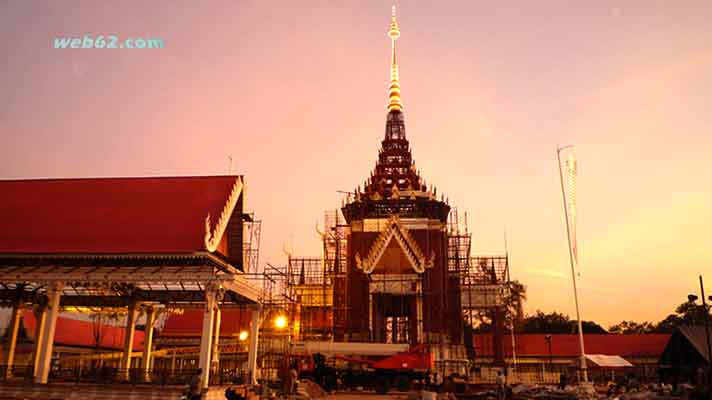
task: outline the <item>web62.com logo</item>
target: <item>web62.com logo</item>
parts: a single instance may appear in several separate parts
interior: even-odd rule
[[[64,49],[68,48],[75,49],[87,49],[91,48],[98,49],[114,49],[121,48],[132,49],[155,48],[164,48],[164,41],[159,38],[134,38],[130,37],[121,41],[116,35],[101,35],[94,37],[85,34],[83,38],[77,37],[54,37],[54,49]]]

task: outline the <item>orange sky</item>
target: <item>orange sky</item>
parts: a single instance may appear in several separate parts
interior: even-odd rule
[[[574,315],[555,153],[556,144],[576,144],[579,161],[579,237],[581,241],[583,316],[608,325],[621,319],[660,320],[697,288],[697,274],[706,274],[712,292],[712,253],[708,231],[712,216],[712,167],[709,162],[712,145],[712,57],[710,53],[712,5],[709,1],[672,2],[660,0],[600,1],[574,5],[562,0],[498,6],[488,2],[403,0],[399,9],[401,82],[408,137],[422,175],[469,215],[475,253],[502,252],[504,227],[509,231],[513,275],[528,285],[527,311],[556,309]],[[262,261],[283,264],[282,243],[291,240],[296,254],[319,255],[320,249],[313,225],[325,209],[338,206],[336,190],[351,190],[363,181],[373,166],[384,129],[389,45],[386,32],[391,4],[386,1],[217,1],[206,4],[189,1],[98,3],[89,0],[66,3],[17,0],[0,3],[0,100],[0,178],[219,174],[227,172],[229,154],[249,184],[249,206],[263,218]],[[53,37],[86,34],[163,38],[165,49],[125,50],[53,50]]]

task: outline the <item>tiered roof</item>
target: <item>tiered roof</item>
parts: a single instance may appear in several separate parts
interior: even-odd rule
[[[416,168],[406,134],[403,109],[400,94],[399,67],[397,63],[396,41],[401,35],[394,8],[388,32],[392,44],[390,73],[388,113],[384,137],[375,167],[364,183],[362,191],[360,186],[354,190],[354,195],[349,204],[344,206],[343,211],[347,222],[354,218],[376,217],[380,218],[395,214],[407,217],[427,217],[441,219],[444,223],[450,210],[443,196],[438,202],[436,189],[428,186]]]

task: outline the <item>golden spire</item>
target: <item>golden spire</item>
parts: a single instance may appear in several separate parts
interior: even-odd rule
[[[401,111],[402,107],[400,95],[399,70],[396,55],[396,41],[400,35],[399,25],[396,16],[396,6],[393,4],[392,11],[392,15],[389,29],[387,34],[391,39],[392,48],[391,61],[388,110],[391,111],[396,110]]]

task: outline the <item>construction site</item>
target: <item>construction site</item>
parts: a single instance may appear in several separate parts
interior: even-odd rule
[[[264,290],[265,321],[262,325],[258,361],[262,379],[278,379],[280,369],[300,360],[304,370],[314,369],[309,358],[318,353],[330,361],[335,373],[351,370],[355,364],[367,365],[384,373],[389,370],[417,378],[411,370],[419,368],[421,373],[437,371],[444,376],[454,375],[468,376],[476,362],[476,354],[465,346],[464,324],[476,325],[485,318],[493,325],[494,358],[479,361],[487,366],[504,366],[503,339],[509,284],[508,255],[478,256],[472,255],[472,239],[465,211],[461,215],[434,186],[426,184],[415,164],[406,134],[395,43],[401,33],[394,13],[388,32],[392,45],[387,121],[376,165],[365,181],[351,192],[341,192],[341,208],[326,211],[315,229],[321,240],[321,255],[307,257],[296,255],[285,249],[286,263],[279,266],[268,264],[260,271],[252,270],[251,275]],[[396,355],[412,351],[410,364]],[[396,366],[375,365],[386,360]]]
[[[504,326],[510,287],[508,255],[480,256],[472,254],[472,238],[465,212],[460,213],[434,185],[426,183],[415,163],[406,134],[396,47],[400,32],[394,9],[387,34],[391,41],[390,72],[386,125],[376,164],[362,184],[347,192],[341,192],[340,208],[324,212],[323,222],[315,228],[322,241],[321,256],[302,257],[285,250],[286,264],[282,266],[267,265],[262,272],[262,287],[266,289],[265,306],[288,321],[281,343],[260,339],[263,344],[273,343],[279,350],[262,347],[263,373],[267,370],[266,360],[288,347],[291,357],[308,357],[317,352],[336,363],[367,364],[383,373],[398,371],[416,379],[420,375],[411,373],[413,369],[437,371],[443,376],[453,375],[468,376],[478,362],[474,351],[465,349],[465,325],[474,326],[485,320],[492,324],[494,357],[479,362],[488,366],[504,366]],[[396,355],[409,352],[410,362]],[[366,360],[379,355],[379,361]],[[350,368],[341,367],[332,372]]]
[[[443,233],[447,238],[443,259],[446,273],[434,275],[440,282],[426,281],[412,273],[397,274],[375,271],[369,278],[370,296],[359,299],[350,280],[359,280],[361,272],[349,264],[349,228],[339,210],[325,212],[323,222],[316,230],[323,242],[322,256],[299,257],[286,252],[287,262],[283,267],[265,266],[262,277],[266,290],[265,304],[274,316],[285,315],[289,323],[281,343],[260,338],[263,375],[279,366],[268,355],[283,354],[283,349],[290,348],[290,354],[320,353],[329,355],[354,356],[375,355],[365,344],[374,344],[384,355],[397,353],[419,344],[427,344],[433,356],[432,368],[446,376],[453,374],[467,375],[472,367],[504,366],[503,350],[495,357],[478,360],[468,356],[465,346],[464,325],[477,326],[483,317],[491,319],[495,328],[491,341],[503,349],[505,304],[509,288],[509,269],[507,255],[477,256],[471,254],[471,237],[465,217],[460,221],[457,209],[452,209]],[[354,327],[371,326],[366,333]],[[397,226],[403,222],[389,217]]]
[[[334,373],[359,369],[395,371],[415,379],[431,372],[468,377],[475,371],[485,375],[505,365],[504,340],[510,285],[508,254],[474,255],[472,249],[472,236],[466,213],[450,206],[449,201],[434,185],[426,183],[416,166],[406,134],[396,50],[400,29],[394,12],[388,31],[392,46],[386,125],[376,164],[362,184],[347,192],[340,192],[340,207],[324,212],[323,220],[314,228],[322,243],[319,255],[299,256],[285,249],[285,263],[276,265],[259,263],[260,222],[246,217],[243,252],[246,278],[263,292],[261,321],[251,321],[246,312],[222,310],[222,319],[240,320],[226,333],[224,323],[218,352],[221,364],[230,359],[247,361],[246,342],[240,355],[240,344],[251,324],[259,323],[259,348],[256,361],[260,380],[279,380],[291,365],[299,363],[301,372],[313,371],[312,358],[317,353],[325,356]],[[491,323],[493,356],[479,358],[472,347],[466,347],[465,326],[476,326],[483,321]],[[180,354],[182,358],[197,357],[197,346],[191,351],[174,347],[189,344],[188,338],[172,334],[170,325],[190,324],[186,317],[170,317],[158,340],[168,354]],[[164,367],[176,368],[174,359],[164,358]],[[399,359],[399,354],[409,354],[410,362]],[[229,370],[240,369],[240,363],[236,361]]]
[[[291,367],[332,389],[338,376],[347,386],[375,388],[382,393],[395,386],[405,390],[435,373],[444,376],[487,375],[505,365],[504,341],[510,286],[508,255],[474,255],[467,213],[459,211],[433,184],[426,183],[415,163],[406,134],[396,50],[400,31],[394,10],[388,32],[392,47],[386,123],[376,164],[362,184],[342,194],[339,207],[325,212],[316,229],[322,244],[312,257],[298,256],[285,249],[285,263],[260,264],[261,221],[245,209],[243,176],[56,180],[4,183],[20,198],[42,202],[43,193],[61,191],[68,200],[43,211],[36,224],[53,233],[67,226],[85,226],[85,231],[75,232],[72,244],[32,230],[32,224],[18,223],[16,230],[26,229],[33,245],[7,238],[3,299],[13,306],[5,376],[24,376],[44,385],[48,380],[157,382],[179,384],[200,370],[203,388],[228,382],[256,383],[280,381]],[[493,357],[478,356],[465,332],[483,321],[492,324]],[[130,216],[132,234],[143,233],[141,241],[113,233],[125,221],[107,218],[120,213]],[[81,215],[70,225],[60,217],[75,209],[93,210],[94,203],[106,208],[93,215]],[[8,221],[15,214],[28,214],[29,201],[8,203]],[[93,332],[82,339],[70,331]],[[75,314],[59,316],[60,307]],[[28,304],[36,311],[22,316]],[[81,218],[93,221],[83,225]]]

